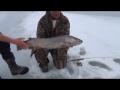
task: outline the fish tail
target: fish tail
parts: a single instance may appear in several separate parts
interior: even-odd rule
[[[17,51],[22,50],[22,48],[18,46],[17,47]]]

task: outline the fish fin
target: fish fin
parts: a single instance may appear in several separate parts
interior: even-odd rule
[[[36,50],[32,49],[30,57],[34,56],[32,55],[35,54]]]

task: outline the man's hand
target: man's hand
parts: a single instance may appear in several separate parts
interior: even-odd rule
[[[66,45],[62,45],[62,48],[66,48],[73,47],[73,46]]]
[[[40,45],[37,44],[33,49],[34,51],[41,48]]]
[[[22,41],[24,38],[16,38],[18,39],[14,39],[15,44],[24,49],[26,49],[30,47]]]
[[[72,46],[67,45],[62,45],[61,49],[62,48],[68,48]]]

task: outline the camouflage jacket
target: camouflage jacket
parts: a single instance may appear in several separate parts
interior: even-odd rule
[[[68,18],[61,13],[61,15],[59,19],[57,20],[55,28],[53,30],[53,24],[52,19],[50,15],[49,11],[46,11],[46,14],[39,20],[37,28],[37,35],[36,33],[38,39],[39,38],[46,38],[62,35],[69,35],[70,33],[70,24]]]

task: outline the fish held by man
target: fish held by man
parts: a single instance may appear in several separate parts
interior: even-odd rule
[[[76,46],[84,42],[80,39],[70,35],[62,35],[60,36],[53,37],[47,38],[29,38],[28,40],[24,41],[28,46],[29,44],[29,49],[34,49],[36,45],[39,46],[41,47],[39,48],[49,49],[53,49],[64,48],[61,46],[67,46],[71,47]],[[21,50],[23,49],[17,46],[17,50]]]

